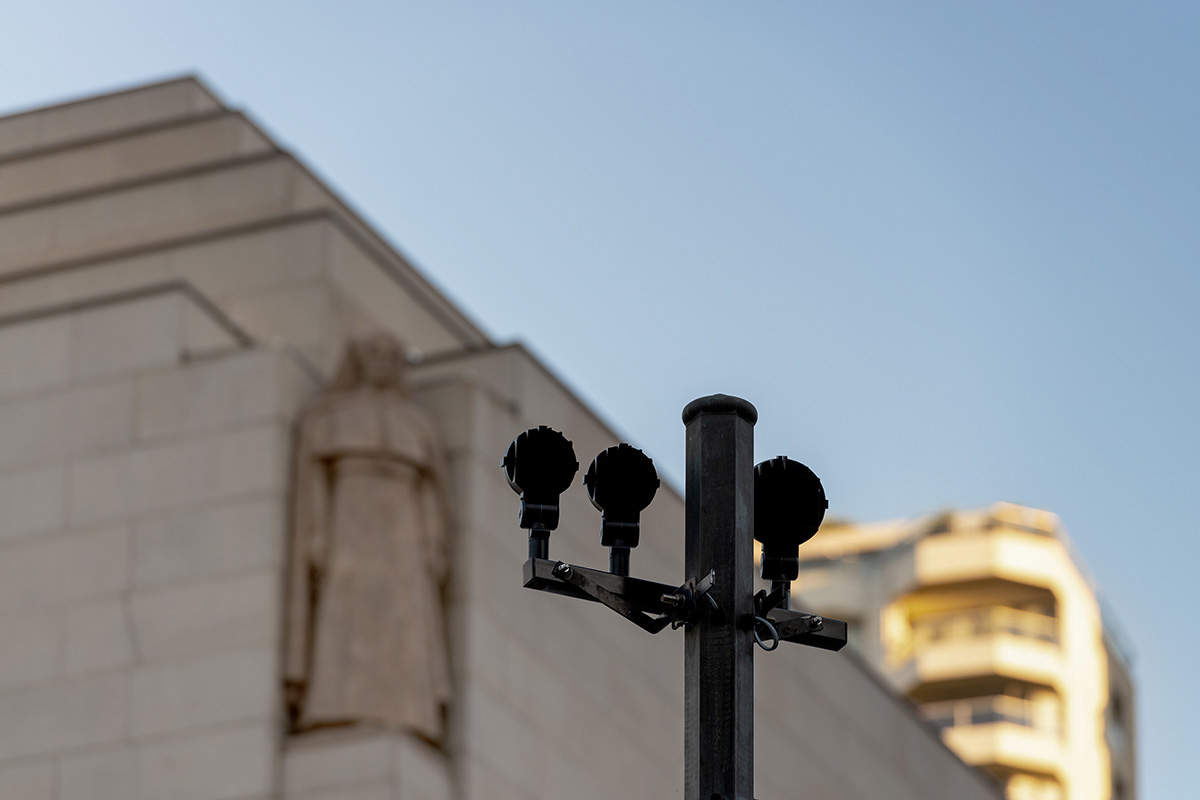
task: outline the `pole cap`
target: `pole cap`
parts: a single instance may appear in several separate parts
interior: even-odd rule
[[[722,394],[714,394],[693,400],[683,409],[682,416],[683,422],[686,426],[697,416],[701,414],[722,414],[735,413],[752,425],[757,422],[758,413],[755,407],[748,401],[738,397]]]

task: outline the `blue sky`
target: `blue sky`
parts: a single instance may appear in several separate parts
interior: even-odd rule
[[[835,514],[866,520],[1011,499],[1059,512],[1138,652],[1143,798],[1192,796],[1200,625],[1190,605],[1199,555],[1193,497],[1200,480],[1197,305],[1200,298],[1200,4],[1179,2],[826,3],[822,2],[388,3],[133,2],[65,3],[46,0],[6,9],[0,64],[0,110],[11,111],[184,72],[196,72],[325,176],[498,340],[522,339],[677,483],[682,475],[682,406],[695,396],[720,391],[742,395],[759,406],[759,456],[789,453],[823,476]]]

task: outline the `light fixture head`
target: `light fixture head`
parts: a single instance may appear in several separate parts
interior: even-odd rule
[[[509,485],[521,498],[519,526],[526,529],[555,530],[559,520],[559,497],[571,484],[579,468],[572,444],[562,433],[545,426],[539,426],[523,432],[514,439],[501,462]]]
[[[762,544],[762,578],[770,580],[796,580],[799,570],[798,547],[813,537],[819,528],[829,504],[819,477],[805,465],[782,455],[756,465],[754,489],[754,538]]]
[[[652,502],[660,483],[652,460],[640,450],[624,443],[606,449],[596,456],[587,469],[583,481],[593,505],[602,512],[602,545],[612,547],[637,547],[640,536],[640,513]]]

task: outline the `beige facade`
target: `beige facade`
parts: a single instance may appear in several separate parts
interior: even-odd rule
[[[520,346],[498,347],[300,164],[194,79],[186,78],[0,119],[0,797],[24,800],[537,800],[541,798],[678,797],[682,791],[682,642],[679,633],[648,636],[602,608],[521,589],[520,569],[526,549],[498,458],[517,431],[541,423],[566,431],[583,459],[616,441],[613,433]],[[453,693],[444,749],[383,729],[334,730],[287,736],[282,687],[283,610],[295,426],[301,410],[326,385],[347,339],[382,329],[402,340],[417,363],[409,376],[414,398],[433,417],[446,451],[454,522],[446,604]],[[757,793],[760,798],[996,800],[999,789],[952,754],[917,714],[852,655],[784,648],[757,658]],[[645,514],[643,544],[634,554],[634,573],[666,582],[681,579],[683,506],[668,487]],[[564,526],[552,543],[556,557],[602,564],[594,512],[579,485],[564,496]]]
[[[801,584],[807,601],[822,612],[848,616],[859,633],[856,646],[941,731],[945,742],[963,758],[1005,781],[1010,800],[1129,800],[1136,797],[1132,687],[1127,660],[1106,632],[1093,586],[1077,564],[1056,514],[1001,502],[982,511],[955,511],[918,519],[867,525],[829,524],[802,552]]]

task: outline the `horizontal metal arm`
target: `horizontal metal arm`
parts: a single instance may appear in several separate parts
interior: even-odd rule
[[[847,644],[847,623],[842,620],[794,611],[776,608],[768,613],[767,617],[778,632],[781,641],[797,643],[837,652]]]
[[[702,614],[720,614],[719,610],[707,595],[716,577],[712,572],[699,581],[693,579],[678,587],[541,558],[531,558],[524,563],[524,587],[590,600],[605,605],[651,633],[658,633],[670,623],[674,628],[693,622]]]
[[[601,603],[607,606],[649,632],[657,633],[673,621],[681,624],[697,613],[721,613],[695,603],[711,587],[714,576],[710,575],[695,583],[694,588],[674,586],[547,559],[530,558],[523,565],[524,587]],[[775,627],[781,640],[837,652],[847,643],[847,626],[844,621],[775,607],[765,615]],[[677,601],[686,596],[689,600],[684,609]],[[560,569],[559,564],[570,570],[566,573]]]
[[[598,601],[650,633],[655,634],[664,629],[671,621],[672,617],[666,614],[653,617],[638,609],[618,595],[599,585],[580,570],[569,564],[560,562],[555,566],[554,575],[560,579],[573,585],[589,597]]]
[[[671,608],[662,598],[664,594],[673,594],[678,590],[676,586],[625,576],[616,575],[606,571],[571,565],[573,571],[583,576],[592,583],[621,598],[636,610],[653,615],[670,614]],[[573,583],[562,580],[553,572],[559,561],[531,557],[523,564],[524,587],[600,602],[598,598],[589,594]]]

